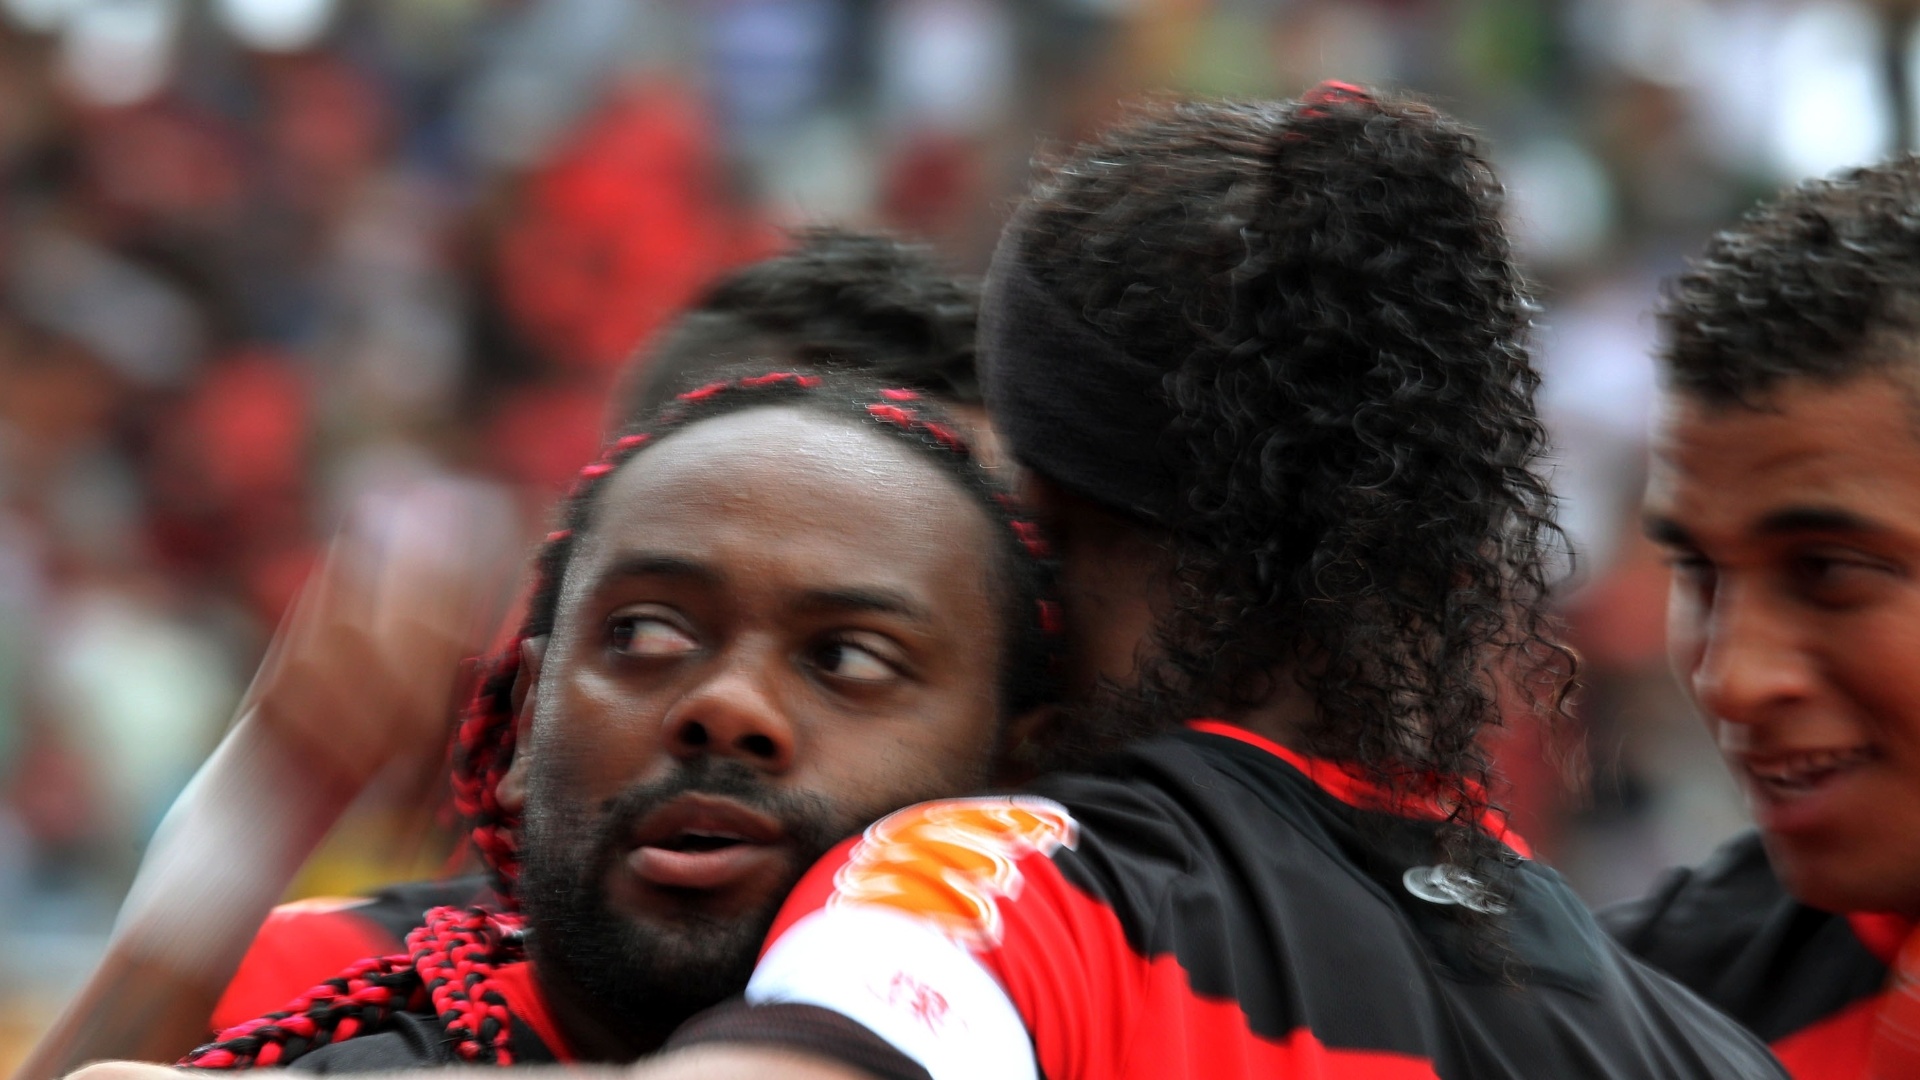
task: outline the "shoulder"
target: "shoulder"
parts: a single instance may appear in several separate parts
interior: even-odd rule
[[[829,854],[796,889],[776,932],[813,909],[848,906],[883,907],[932,923],[954,939],[976,946],[998,944],[1009,909],[1051,908],[1086,913],[1097,907],[1130,926],[1149,917],[1171,890],[1207,876],[1224,822],[1251,820],[1245,808],[1229,807],[1234,795],[1209,765],[1177,741],[1156,739],[1091,771],[1045,777],[1021,793],[938,800],[896,810]],[[1262,842],[1284,843],[1268,829]]]
[[[1773,874],[1757,833],[1749,831],[1724,844],[1699,866],[1671,869],[1646,896],[1600,909],[1595,916],[1610,935],[1632,952],[1671,954],[1677,944],[1708,950],[1732,946],[1756,932],[1776,910],[1794,904]]]
[[[1674,870],[1645,897],[1605,909],[1597,915],[1602,925],[1625,949],[1729,1014],[1770,1043],[1806,1027],[1879,990],[1888,968],[1863,945],[1844,916],[1809,908],[1792,897],[1774,876],[1756,832],[1736,837],[1698,867]]]
[[[287,1067],[294,1070],[321,1073],[393,1072],[461,1064],[446,1031],[437,1018],[426,1012],[402,1011],[391,1016],[379,1030],[322,1046],[293,1060]],[[535,1026],[516,1013],[512,1018],[508,1044],[515,1065],[554,1064],[560,1060]]]
[[[796,890],[787,907],[794,918],[815,909],[851,906],[886,908],[930,924],[959,941],[982,945],[997,942],[1003,905],[1027,892],[1028,878],[1058,850],[1078,846],[1082,829],[1071,811],[1054,800],[1032,795],[1010,795],[933,801],[890,813],[822,860]]]
[[[496,906],[497,901],[485,875],[465,875],[453,878],[406,882],[386,887],[370,895],[364,904],[354,909],[356,916],[380,926],[397,941],[404,940],[407,933],[423,924],[425,911],[442,906]]]
[[[402,943],[383,926],[360,915],[369,902],[360,898],[319,898],[278,906],[264,920],[210,1017],[211,1029],[220,1031],[278,1009],[297,996],[361,959],[398,952]]]
[[[276,906],[263,922],[211,1016],[211,1027],[218,1031],[275,1010],[293,998],[359,960],[401,952],[406,934],[423,923],[426,910],[440,905],[469,903],[488,891],[484,878],[466,877],[447,880],[403,883],[366,897],[321,897]]]
[[[1679,983],[1627,954],[1616,954],[1612,994],[1635,1000],[1642,1015],[1661,1017],[1661,1023],[1644,1026],[1630,1037],[1618,1032],[1618,1040],[1642,1042],[1642,1060],[1661,1060],[1673,1074],[1738,1077],[1784,1077],[1788,1075],[1759,1036]]]
[[[294,1060],[287,1068],[296,1071],[337,1074],[398,1071],[450,1065],[456,1062],[444,1034],[432,1017],[404,1011],[395,1015],[381,1031],[345,1040],[321,1047]]]

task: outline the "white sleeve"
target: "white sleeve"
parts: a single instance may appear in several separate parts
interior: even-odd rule
[[[749,1004],[798,1003],[823,1007],[853,1019],[920,1064],[936,1080],[984,1077],[1037,1080],[1038,1069],[1024,1021],[998,981],[967,949],[931,925],[900,912],[877,905],[838,905],[810,913],[778,938],[757,966],[745,994]]]

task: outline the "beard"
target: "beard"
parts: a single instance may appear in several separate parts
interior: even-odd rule
[[[758,771],[736,761],[703,756],[658,782],[634,785],[606,803],[599,818],[581,807],[533,777],[527,807],[520,892],[529,930],[528,949],[536,962],[581,991],[583,1002],[614,1030],[665,1035],[691,1016],[744,990],[761,945],[788,893],[810,866],[862,822],[846,819],[819,795],[777,791],[765,784]],[[604,886],[613,867],[627,856],[635,826],[667,802],[693,792],[732,799],[781,822],[795,858],[787,881],[756,910],[722,916],[701,913],[695,893],[681,910],[641,923],[612,909]]]

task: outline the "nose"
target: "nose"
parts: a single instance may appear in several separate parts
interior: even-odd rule
[[[1745,725],[1760,723],[1783,708],[1809,698],[1813,688],[1813,668],[1792,615],[1754,589],[1730,582],[1721,582],[1697,632],[1700,636],[1689,676],[1689,683],[1702,710],[1715,719]]]
[[[741,649],[675,702],[665,717],[665,741],[671,753],[682,761],[709,754],[732,757],[770,773],[783,773],[793,765],[796,732],[773,687],[772,657],[751,649]]]

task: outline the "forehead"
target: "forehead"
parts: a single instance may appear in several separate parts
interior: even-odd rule
[[[988,589],[995,541],[986,512],[956,481],[919,452],[876,430],[789,406],[745,410],[693,424],[636,455],[611,478],[602,493],[568,579],[589,579],[583,571],[636,551],[714,565],[726,577],[811,589],[885,588],[918,596],[931,606],[956,603]]]
[[[1693,396],[1669,391],[1663,396],[1653,435],[1646,509],[1649,517],[1674,522],[1692,531],[1747,531],[1784,510],[1830,511],[1920,533],[1920,416],[1911,387],[1877,373],[1834,384],[1790,380],[1759,406],[1708,404]]]

